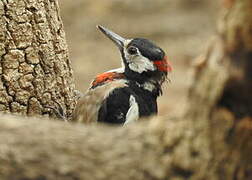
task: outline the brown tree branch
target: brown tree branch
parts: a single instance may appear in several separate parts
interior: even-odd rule
[[[184,133],[183,127],[179,127],[181,123],[174,121],[167,122],[163,120],[157,120],[146,126],[146,122],[123,128],[104,126],[92,126],[72,125],[67,123],[50,121],[45,119],[30,119],[22,117],[5,115],[1,115],[0,126],[0,179],[42,179],[53,180],[58,179],[62,180],[79,179],[122,179],[163,179],[168,176],[190,176],[191,172],[184,172],[182,168],[175,163],[180,160],[179,156],[185,153],[180,151],[176,152],[176,147],[182,142]],[[177,127],[179,130],[174,131]]]

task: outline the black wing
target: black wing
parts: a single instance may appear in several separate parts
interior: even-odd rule
[[[123,124],[126,120],[126,116],[130,106],[129,100],[131,95],[135,95],[134,94],[129,88],[123,87],[125,88],[118,88],[112,91],[108,97],[103,101],[102,105],[99,110],[98,121],[99,122],[103,122],[117,124]]]

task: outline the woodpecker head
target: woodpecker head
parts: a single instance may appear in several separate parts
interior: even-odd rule
[[[119,49],[122,57],[123,63],[124,73],[127,78],[134,80],[140,83],[143,83],[149,81],[154,81],[161,85],[167,77],[167,73],[171,71],[172,68],[168,61],[164,51],[159,47],[152,42],[146,39],[142,38],[126,39],[111,31],[101,26],[97,26],[98,29],[105,34],[108,38],[114,42]]]

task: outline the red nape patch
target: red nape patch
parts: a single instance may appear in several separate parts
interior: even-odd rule
[[[112,72],[106,72],[101,74],[100,74],[96,76],[95,80],[93,81],[91,85],[93,86],[91,87],[97,86],[97,85],[112,81],[116,79],[123,79],[125,77],[124,74],[120,73]]]
[[[154,61],[154,63],[157,67],[159,71],[166,72],[171,72],[172,71],[172,67],[170,63],[167,59],[167,56],[165,56],[163,60],[160,60]]]

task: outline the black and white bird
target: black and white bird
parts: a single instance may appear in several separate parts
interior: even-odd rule
[[[162,94],[162,84],[167,79],[167,75],[172,69],[172,68],[168,61],[164,51],[149,40],[142,38],[126,39],[100,25],[96,27],[107,36],[109,39],[113,41],[118,48],[121,54],[122,63],[122,67],[97,75],[95,79],[92,81],[91,86],[83,96],[78,100],[72,119],[74,121],[87,123],[100,122],[118,124],[127,124],[136,121],[140,118],[157,114],[158,110],[157,105],[157,97]]]

